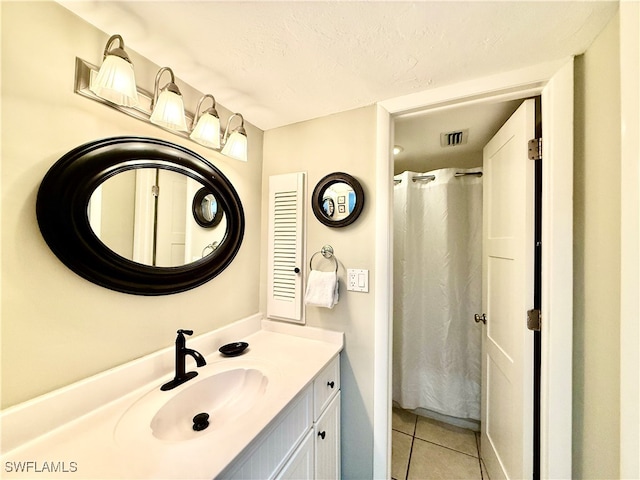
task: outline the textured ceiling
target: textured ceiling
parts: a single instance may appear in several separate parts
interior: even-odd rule
[[[321,1],[246,2],[242,1],[60,1],[61,4],[108,34],[121,33],[127,46],[158,64],[171,66],[179,78],[202,92],[212,93],[221,105],[243,114],[246,120],[264,130],[374,103],[378,101],[478,77],[579,54],[586,49],[616,11],[618,2],[573,1],[557,2],[480,2]]]

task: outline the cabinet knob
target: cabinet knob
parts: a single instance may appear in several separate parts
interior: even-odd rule
[[[333,389],[335,385],[334,381],[329,381],[328,383],[327,381],[327,386],[328,386],[332,389]]]
[[[326,432],[324,431],[320,432],[319,431],[318,436],[322,438],[324,441],[326,434]]]
[[[299,267],[295,267],[294,269],[294,273],[300,273],[300,269]]]

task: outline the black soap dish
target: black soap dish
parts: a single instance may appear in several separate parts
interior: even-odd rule
[[[218,349],[222,355],[231,357],[240,355],[245,351],[249,344],[245,342],[235,342],[224,345]]]

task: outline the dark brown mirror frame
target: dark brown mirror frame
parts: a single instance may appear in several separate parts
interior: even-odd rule
[[[358,218],[362,211],[365,199],[363,189],[359,181],[349,174],[341,172],[334,172],[322,178],[315,187],[311,199],[312,209],[317,219],[326,226],[337,228],[346,226],[351,224]],[[332,185],[337,183],[346,183],[353,189],[356,197],[356,201],[353,211],[346,217],[339,220],[335,220],[326,215],[322,207],[324,194],[327,189]]]
[[[238,252],[244,235],[245,222],[243,209],[239,196],[230,181],[214,166],[201,156],[186,148],[164,140],[144,137],[113,137],[87,143],[72,150],[59,159],[46,174],[39,188],[36,205],[37,220],[43,237],[55,255],[72,271],[91,282],[119,292],[140,295],[163,295],[181,292],[197,287],[218,275],[230,264]],[[219,208],[226,214],[227,232],[215,252],[191,264],[174,267],[154,267],[131,261],[110,250],[94,233],[89,222],[87,206],[94,190],[107,179],[121,172],[137,168],[161,168],[181,173],[197,181],[217,198]]]

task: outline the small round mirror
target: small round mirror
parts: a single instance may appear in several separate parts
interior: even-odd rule
[[[361,185],[353,176],[340,172],[335,172],[326,176],[319,181],[314,190],[312,197],[312,208],[315,216],[322,223],[330,227],[344,227],[354,222],[358,217],[362,211],[364,204],[364,193]]]
[[[212,228],[218,225],[222,219],[223,213],[222,209],[219,206],[215,195],[205,188],[201,188],[194,196],[192,204],[192,210],[195,221],[200,226],[204,228]]]

